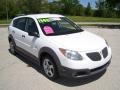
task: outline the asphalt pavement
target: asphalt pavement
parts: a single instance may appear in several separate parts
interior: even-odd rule
[[[112,49],[112,61],[110,65],[106,71],[99,73],[99,74],[84,78],[74,79],[70,79],[62,77],[55,81],[52,81],[48,79],[44,76],[40,67],[33,63],[29,60],[19,55],[14,56],[9,52],[8,33],[7,28],[5,27],[1,28],[0,29],[0,90],[120,90],[120,29],[113,29],[95,28],[82,28],[90,32],[92,32],[96,34],[101,36],[107,40]]]

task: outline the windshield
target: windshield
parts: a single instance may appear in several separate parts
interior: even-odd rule
[[[68,34],[75,33],[83,31],[80,27],[75,24],[67,18],[65,17],[52,17],[48,18],[41,18],[37,19],[42,30],[45,35],[47,36],[62,35]]]

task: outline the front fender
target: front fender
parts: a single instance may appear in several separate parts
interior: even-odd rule
[[[59,59],[55,52],[55,50],[54,52],[51,48],[47,47],[44,47],[40,49],[39,54],[39,59],[41,60],[43,52],[44,53],[46,53],[50,55],[54,60],[54,61],[59,69],[60,65],[61,67],[61,64]],[[40,60],[40,62],[41,62],[41,61]]]

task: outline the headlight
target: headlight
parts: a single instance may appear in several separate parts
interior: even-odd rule
[[[69,59],[74,60],[82,60],[83,59],[81,55],[76,51],[68,50],[60,48],[59,50],[60,50],[63,55]]]

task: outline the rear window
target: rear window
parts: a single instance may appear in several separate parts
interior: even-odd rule
[[[17,18],[19,19],[15,19],[13,22],[13,27],[15,27],[21,30],[25,31],[26,18]]]

